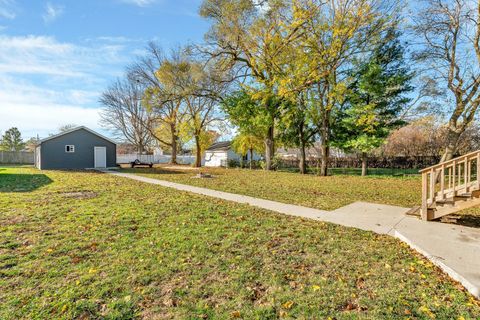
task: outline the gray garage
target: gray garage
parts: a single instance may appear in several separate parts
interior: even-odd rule
[[[51,136],[40,141],[35,150],[35,166],[40,169],[81,169],[116,167],[116,143],[113,141],[83,126],[80,126],[56,135]]]

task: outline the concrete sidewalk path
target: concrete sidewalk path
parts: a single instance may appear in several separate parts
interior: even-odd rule
[[[480,299],[480,229],[434,222],[427,222],[405,215],[407,208],[362,202],[357,202],[332,211],[327,211],[246,196],[187,185],[130,174],[107,170],[106,173],[143,182],[162,186],[244,204],[248,204],[257,207],[288,215],[318,220],[388,235],[398,238],[422,254],[447,273],[455,280],[460,282],[464,287],[476,297]]]

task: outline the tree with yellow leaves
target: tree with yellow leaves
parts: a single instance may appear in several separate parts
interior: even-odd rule
[[[297,26],[286,29],[285,24],[292,20],[290,1],[284,0],[263,1],[245,0],[204,0],[200,12],[202,16],[212,21],[212,27],[205,37],[207,44],[202,50],[212,57],[219,60],[224,68],[230,68],[234,70],[238,78],[243,80],[242,86],[251,97],[256,100],[267,115],[269,124],[264,141],[265,145],[266,170],[270,170],[275,148],[274,140],[275,134],[274,129],[280,113],[281,99],[278,93],[277,75],[281,72],[282,65],[278,63],[278,58],[283,55],[283,50],[298,38],[301,30],[301,25],[297,22]]]
[[[181,62],[183,53],[181,49],[173,50],[169,56],[166,56],[158,46],[151,42],[148,47],[148,54],[130,67],[130,75],[137,81],[143,83],[146,88],[142,99],[143,104],[148,111],[150,116],[144,126],[155,139],[164,147],[171,150],[171,158],[170,163],[177,164],[177,154],[180,142],[180,129],[181,125],[185,120],[186,114],[182,104],[182,99],[179,99],[179,90],[175,82],[176,76],[181,68]]]
[[[232,146],[235,151],[243,156],[249,155],[249,166],[252,170],[252,164],[254,152],[262,153],[264,150],[264,145],[262,139],[255,135],[250,133],[245,133],[241,132],[233,139]]]
[[[337,111],[344,101],[348,82],[348,71],[354,58],[367,50],[372,43],[379,39],[392,18],[386,12],[385,1],[381,2],[374,0],[334,0],[330,1],[308,0],[297,0],[292,3],[292,20],[289,25],[285,25],[285,29],[291,32],[300,29],[294,44],[283,51],[282,72],[277,75],[280,96],[296,101],[298,94],[305,91],[315,96],[318,127],[321,145],[322,157],[320,175],[327,175],[329,152],[331,141],[332,128]]]

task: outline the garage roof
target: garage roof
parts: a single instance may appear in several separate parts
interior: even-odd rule
[[[217,142],[212,144],[207,150],[208,151],[226,151],[230,150],[231,146],[231,141],[225,141],[223,142]]]
[[[58,134],[50,136],[39,141],[38,145],[46,141],[71,133],[82,129],[87,131],[97,136],[114,144],[118,144],[116,142],[92,130],[84,126],[79,126]]]

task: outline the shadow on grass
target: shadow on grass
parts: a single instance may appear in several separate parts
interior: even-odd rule
[[[476,228],[480,228],[480,217],[479,215],[475,215],[465,214],[466,215],[462,215],[460,219],[458,220],[456,224],[465,226],[470,227]]]
[[[0,177],[0,192],[30,192],[53,182],[49,177],[43,174],[2,174]]]

